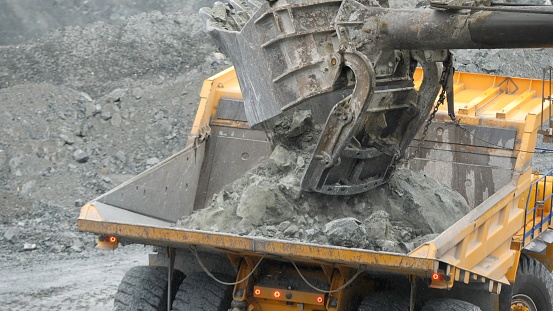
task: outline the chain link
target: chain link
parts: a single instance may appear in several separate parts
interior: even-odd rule
[[[446,93],[448,77],[451,67],[453,63],[450,55],[446,61],[444,61],[444,66],[441,77],[439,82],[442,87],[438,100],[435,105],[432,112],[426,122],[420,139],[415,150],[406,160],[408,161],[414,159],[420,151],[421,148],[425,140],[428,133],[429,128],[438,111],[440,106],[444,103],[446,97]],[[453,121],[457,121],[453,116],[452,118]]]

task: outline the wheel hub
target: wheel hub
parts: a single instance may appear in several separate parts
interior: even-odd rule
[[[514,296],[513,295],[511,306],[511,311],[538,311],[536,306],[532,299],[528,296],[523,294],[518,294]]]

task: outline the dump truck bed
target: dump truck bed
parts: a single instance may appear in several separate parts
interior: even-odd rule
[[[223,252],[246,254],[254,254],[267,257],[291,259],[296,261],[309,262],[323,262],[327,264],[336,264],[381,271],[396,272],[430,276],[434,269],[434,260],[423,258],[412,257],[405,255],[325,245],[321,245],[251,236],[241,236],[216,232],[209,232],[175,227],[172,223],[148,217],[112,206],[96,202],[84,207],[79,218],[79,228],[84,231],[121,237],[128,242],[150,245],[169,246],[176,248],[187,248],[193,246]]]
[[[525,212],[532,208],[526,200],[532,183],[536,178],[532,173],[531,162],[542,115],[550,115],[549,102],[542,108],[542,81],[460,73],[456,73],[454,89],[459,100],[456,110],[461,117],[459,127],[450,122],[445,111],[440,110],[431,128],[432,134],[420,145],[424,148],[431,146],[434,152],[424,152],[406,165],[412,169],[426,172],[464,195],[474,209],[432,241],[420,246],[408,254],[399,254],[250,236],[192,230],[175,226],[176,221],[203,207],[208,199],[270,152],[270,145],[262,130],[249,129],[243,110],[243,103],[235,72],[232,68],[205,81],[201,94],[201,101],[187,148],[93,201],[82,208],[78,222],[79,230],[104,235],[115,235],[125,242],[180,248],[194,247],[223,253],[264,256],[277,259],[330,264],[387,272],[429,276],[440,270],[457,281],[477,280],[488,283],[490,291],[499,292],[501,282],[506,285],[514,279],[520,251],[527,241],[512,239],[524,226]],[[486,144],[473,138],[480,137],[495,142]],[[489,176],[489,182],[483,184],[479,176]],[[549,223],[540,223],[540,231],[549,227]],[[422,75],[417,73],[416,86]],[[420,143],[414,140],[412,150]],[[465,177],[458,181],[459,172]],[[443,170],[453,173],[447,177]],[[236,142],[248,142],[241,145]]]

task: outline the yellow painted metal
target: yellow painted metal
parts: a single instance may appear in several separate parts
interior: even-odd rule
[[[438,259],[455,267],[459,270],[455,280],[468,281],[472,273],[483,277],[488,280],[506,283],[514,281],[521,249],[512,244],[512,238],[523,226],[525,202],[528,190],[532,181],[531,164],[537,140],[537,133],[542,114],[549,115],[549,102],[542,111],[542,80],[522,79],[458,72],[454,76],[455,106],[460,125],[468,125],[515,129],[517,133],[514,151],[501,150],[502,155],[516,158],[512,182],[498,191],[459,222],[444,232],[434,241],[420,247],[409,255]],[[439,108],[437,120],[448,121],[446,104]],[[418,70],[415,77],[417,86],[423,74]],[[499,152],[489,149],[490,154]]]
[[[251,302],[254,307],[254,310],[278,310],[289,309],[315,311],[316,310],[326,310],[324,303],[325,301],[324,294],[319,294],[285,289],[256,286],[254,288],[254,296],[255,302]],[[259,294],[255,294],[257,290]],[[319,303],[317,299],[321,299]],[[276,296],[275,293],[279,293]]]
[[[233,299],[236,301],[245,301],[248,297],[249,292],[251,288],[252,280],[252,276],[253,270],[258,262],[263,259],[260,257],[254,257],[250,256],[242,259],[238,270],[237,279],[238,281],[243,280],[242,282],[235,284],[233,292]]]
[[[79,219],[85,219],[89,221],[103,221],[103,219],[98,211],[95,206],[89,203],[87,204],[81,208]]]
[[[114,223],[103,221],[89,220],[86,213],[82,213],[78,221],[79,230],[100,234],[108,234],[145,244],[178,247],[187,247],[191,245],[196,245],[209,248],[255,255],[261,254],[276,257],[283,257],[307,263],[319,263],[340,264],[357,268],[362,265],[366,268],[392,272],[414,274],[422,276],[430,276],[434,266],[434,261],[430,259],[409,257],[401,254],[383,253],[365,250],[339,247],[300,243],[251,237],[244,237],[221,233],[197,231],[171,227],[167,228],[129,224]],[[98,213],[91,204],[87,210],[91,214]]]
[[[454,286],[453,285],[456,280],[453,276],[457,275],[456,270],[454,267],[450,267],[450,271],[442,271],[440,270],[432,276],[430,285],[429,286],[430,288],[441,289],[450,289]],[[444,276],[446,277],[435,279],[434,280],[434,275],[440,276]]]
[[[221,98],[236,99],[241,100],[242,96],[234,68],[231,67],[205,80],[200,93],[200,101],[189,139],[189,144],[197,143],[197,139],[202,138],[209,134],[211,122],[216,113],[218,103]],[[245,128],[249,127],[243,122],[226,122],[218,120],[226,124],[223,125]]]
[[[346,304],[348,300],[346,296],[348,294],[347,290],[341,290],[330,294],[327,300],[326,309],[330,311],[341,311],[345,310]],[[341,271],[335,271],[335,274],[332,279],[331,286],[331,290],[336,290],[340,288],[346,281],[345,273]]]
[[[551,216],[552,208],[552,204],[551,195],[553,191],[553,176],[540,176],[539,174],[535,173],[532,180],[534,182],[533,186],[526,190],[523,194],[518,207],[526,212],[525,224],[513,237],[514,241],[519,242],[523,245],[527,245],[542,232],[546,230],[550,227],[547,221]],[[524,238],[525,233],[529,233],[534,231],[536,235],[527,236]]]
[[[499,121],[503,120],[524,123],[529,114],[541,115],[542,93],[542,79],[513,78],[480,74],[461,72],[456,72],[454,76],[454,84],[455,104],[456,114],[461,115],[461,121],[470,117],[474,120],[480,120],[484,122],[493,120],[490,125],[494,123],[498,125],[509,125]],[[422,75],[422,70],[417,69],[414,77],[416,87],[420,86]],[[447,105],[443,104],[438,110],[443,112],[447,111]],[[517,129],[519,125],[513,124]],[[545,115],[549,115],[547,109]]]

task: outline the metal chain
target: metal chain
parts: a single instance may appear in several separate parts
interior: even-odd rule
[[[427,120],[423,130],[423,132],[415,150],[407,159],[408,161],[414,159],[419,152],[425,140],[430,126],[438,111],[440,106],[444,103],[446,95],[446,87],[442,85],[442,90],[439,96],[439,98],[434,107],[432,112]]]
[[[423,130],[423,132],[415,150],[406,160],[408,161],[414,159],[419,152],[426,138],[430,126],[438,111],[440,106],[444,103],[446,97],[446,93],[449,75],[454,71],[451,70],[453,66],[453,58],[452,54],[448,50],[448,57],[444,60],[443,65],[444,65],[440,79],[439,83],[442,88],[438,100],[435,105],[432,112],[427,120]]]

